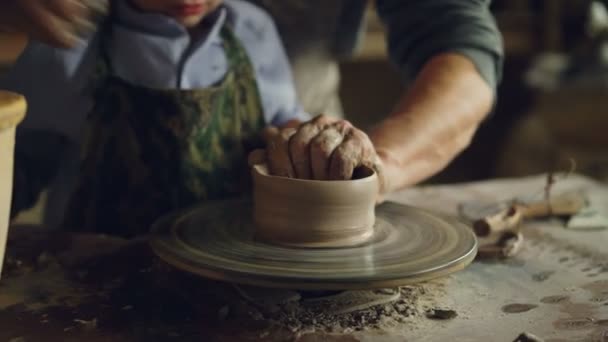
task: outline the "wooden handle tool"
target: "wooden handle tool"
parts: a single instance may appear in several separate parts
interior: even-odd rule
[[[587,202],[583,194],[579,192],[573,193],[566,193],[547,200],[528,203],[516,203],[496,213],[474,221],[473,228],[477,236],[481,237],[485,237],[495,233],[516,229],[524,219],[535,219],[552,216],[573,216],[586,206]]]

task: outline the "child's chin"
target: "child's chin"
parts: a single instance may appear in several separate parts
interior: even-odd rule
[[[204,17],[204,15],[200,15],[198,16],[194,16],[179,18],[175,18],[177,21],[185,27],[189,29],[198,26]]]

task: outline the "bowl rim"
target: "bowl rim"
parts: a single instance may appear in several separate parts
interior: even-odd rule
[[[361,178],[354,179],[348,180],[314,180],[308,179],[292,178],[281,176],[270,175],[267,170],[267,165],[264,163],[258,163],[251,166],[251,168],[259,178],[260,177],[268,179],[273,179],[279,181],[303,184],[323,184],[327,185],[334,184],[341,184],[366,183],[376,181],[378,180],[377,172],[371,168],[367,168],[371,174],[368,176]]]
[[[21,94],[6,90],[0,89],[0,101],[1,105],[0,106],[0,130],[15,127],[24,119],[27,109],[27,103],[25,97]]]

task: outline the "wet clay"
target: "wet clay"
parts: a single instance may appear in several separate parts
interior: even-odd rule
[[[591,292],[592,296],[588,301],[580,302],[573,302],[566,296],[553,296],[545,297],[540,301],[546,304],[558,305],[560,313],[560,318],[553,322],[553,327],[557,330],[579,331],[587,335],[584,339],[573,340],[577,342],[590,341],[606,341],[604,337],[608,329],[608,312],[592,297],[595,295],[602,294],[605,289],[605,281],[596,281],[581,287]]]
[[[540,272],[533,275],[532,278],[534,281],[538,282],[542,282],[546,280],[556,272],[554,271],[543,271],[545,272]]]
[[[529,311],[538,307],[538,305],[532,304],[525,304],[515,303],[513,304],[509,304],[502,307],[502,311],[506,313],[521,313]]]
[[[591,293],[591,301],[596,302],[602,302],[608,300],[608,280],[597,280],[581,287]]]
[[[259,239],[280,245],[303,247],[342,247],[360,244],[371,238],[374,232],[376,198],[379,191],[379,186],[377,174],[370,169],[368,176],[359,179],[330,181],[297,179],[270,175],[265,163],[252,166],[253,188],[253,218],[256,228],[256,235]]]
[[[456,311],[447,309],[432,309],[428,311],[427,310],[426,317],[430,319],[441,320],[449,320],[454,318],[458,316]]]
[[[543,340],[537,336],[533,335],[534,334],[523,332],[525,333],[520,334],[513,342],[543,342]]]
[[[555,321],[553,324],[556,329],[563,330],[582,330],[592,328],[596,325],[594,318],[572,318],[570,319],[563,319]]]

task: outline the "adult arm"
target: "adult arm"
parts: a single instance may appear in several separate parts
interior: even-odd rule
[[[490,110],[494,96],[490,87],[480,75],[471,61],[467,58],[457,54],[443,53],[432,58],[424,66],[412,86],[399,102],[390,116],[371,131],[370,137],[382,162],[385,182],[384,192],[391,192],[420,182],[432,176],[444,168],[469,145],[478,127]]]
[[[475,131],[491,109],[502,64],[502,41],[489,10],[489,1],[431,0],[378,0],[378,10],[389,30],[389,51],[392,59],[401,69],[406,80],[412,81],[412,85],[404,95],[391,115],[367,135],[344,121],[321,116],[296,128],[269,129],[267,155],[272,173],[288,177],[322,179],[349,179],[357,166],[373,166],[380,174],[382,193],[388,193],[419,182],[431,176],[443,168],[468,145]]]
[[[381,122],[369,135],[383,164],[386,183],[385,192],[397,190],[424,180],[441,170],[468,146],[477,128],[490,111],[495,100],[496,86],[501,78],[503,54],[502,39],[489,8],[490,0],[461,1],[457,0],[377,0],[377,9],[388,30],[388,44],[390,57],[411,84],[387,119]]]

